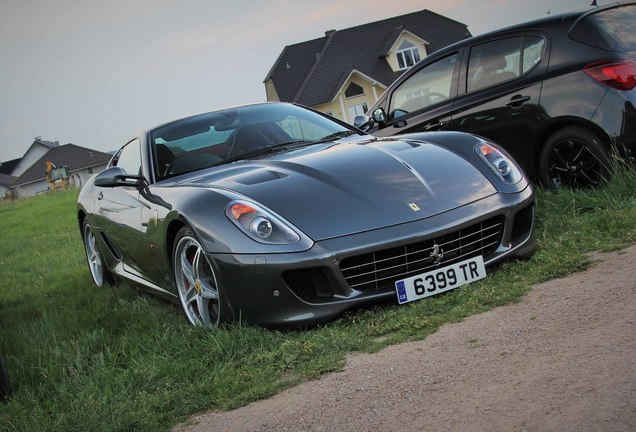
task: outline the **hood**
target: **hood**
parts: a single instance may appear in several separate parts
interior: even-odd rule
[[[188,184],[196,184],[233,190],[271,209],[316,241],[372,230],[422,219],[454,209],[496,193],[496,189],[479,171],[463,158],[439,146],[429,143],[392,140],[360,143],[343,143],[313,146],[264,159],[241,162],[219,167],[187,180]]]

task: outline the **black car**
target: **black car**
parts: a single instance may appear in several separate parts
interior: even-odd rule
[[[596,185],[607,173],[613,149],[622,154],[636,149],[636,6],[636,2],[623,2],[544,18],[465,40],[436,52],[413,67],[391,85],[370,109],[371,118],[357,118],[355,124],[378,136],[427,131],[456,130],[478,134],[501,144],[522,166],[527,174],[549,186],[587,187]]]
[[[504,259],[530,257],[536,247],[533,237],[534,191],[520,169],[498,145],[468,134],[456,132],[419,134],[390,138],[376,138],[318,112],[294,105],[266,103],[215,111],[163,124],[140,132],[114,156],[107,169],[89,180],[79,194],[77,214],[92,281],[100,286],[118,276],[181,303],[190,323],[211,327],[223,322],[241,321],[270,325],[295,326],[326,321],[357,305],[385,299],[406,303],[453,289],[486,276],[486,267]]]

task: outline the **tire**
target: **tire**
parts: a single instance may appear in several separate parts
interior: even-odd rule
[[[9,393],[8,377],[7,374],[3,357],[0,356],[0,401],[5,401]]]
[[[83,237],[88,267],[94,283],[98,286],[101,287],[105,285],[113,285],[115,281],[113,276],[106,267],[105,263],[96,238],[90,226],[87,221],[83,221]]]
[[[552,189],[562,188],[579,189],[593,188],[610,178],[612,169],[609,154],[609,145],[606,138],[596,132],[580,126],[570,126],[559,130],[550,136],[542,150],[539,165],[539,174],[542,184],[546,187]]]
[[[192,325],[214,328],[224,323],[231,322],[229,307],[226,303],[219,285],[216,273],[195,234],[189,227],[182,227],[175,237],[175,245],[172,256],[174,280],[182,307],[186,317]]]

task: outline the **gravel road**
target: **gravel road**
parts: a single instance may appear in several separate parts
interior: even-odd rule
[[[180,432],[219,431],[514,431],[636,431],[636,246],[619,252],[593,255],[599,262],[584,272],[535,286],[521,302],[467,318],[463,322],[444,326],[436,333],[422,341],[392,346],[374,354],[357,354],[349,357],[344,371],[330,374],[287,390],[269,399],[260,401],[230,412],[211,412],[193,417],[188,424],[174,429]]]

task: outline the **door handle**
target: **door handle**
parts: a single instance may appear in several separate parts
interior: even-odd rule
[[[437,121],[436,122],[430,123],[424,127],[424,130],[427,131],[434,131],[439,130],[445,126],[446,126],[447,122],[443,122]]]
[[[516,108],[519,107],[532,98],[529,96],[525,96],[517,95],[512,97],[510,101],[505,105],[512,108]]]
[[[102,200],[103,198],[103,193],[104,192],[100,191],[97,197],[98,200]]]

